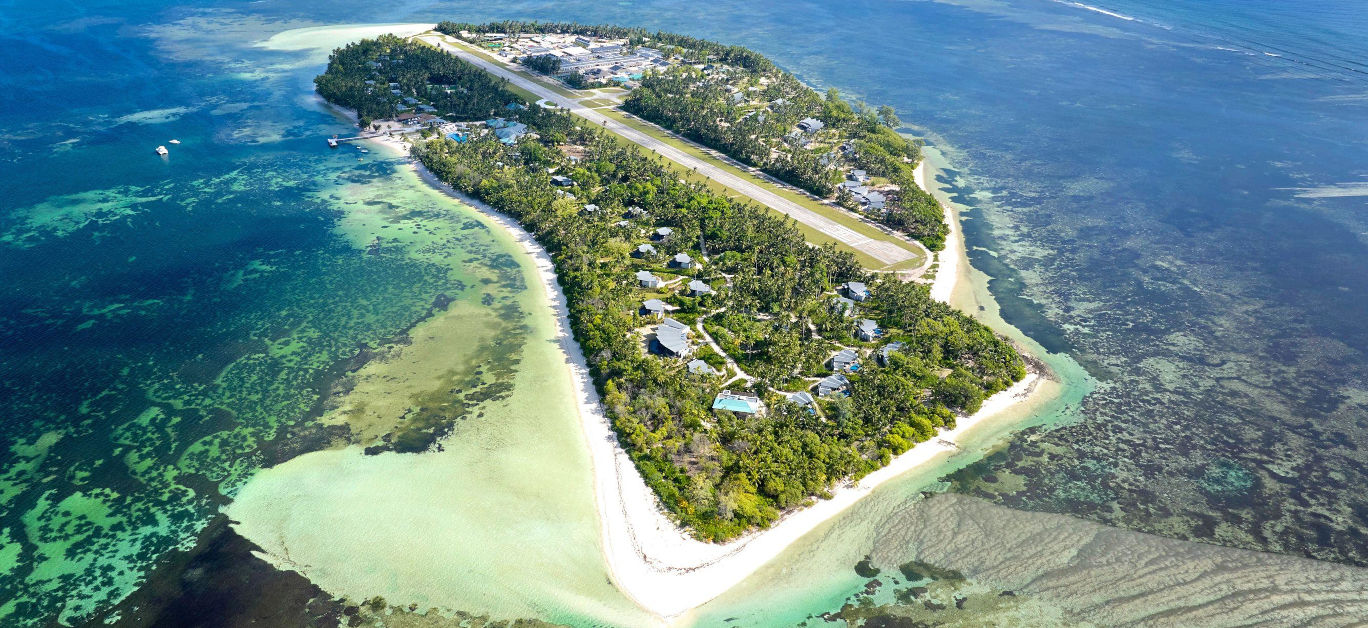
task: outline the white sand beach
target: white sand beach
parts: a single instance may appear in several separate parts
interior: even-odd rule
[[[961,269],[967,267],[966,252],[961,228],[957,218],[947,204],[941,203],[944,218],[949,228],[944,249],[935,254],[938,267],[930,289],[931,298],[943,302],[950,303],[955,288],[961,280]],[[931,191],[926,182],[927,159],[923,158],[915,170],[914,176],[916,184],[927,192]]]

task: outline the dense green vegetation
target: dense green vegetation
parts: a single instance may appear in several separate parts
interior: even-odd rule
[[[825,494],[840,480],[863,476],[955,420],[956,412],[973,412],[984,398],[1025,375],[1022,361],[1009,344],[972,318],[930,298],[926,287],[868,274],[849,253],[809,245],[791,221],[759,207],[721,197],[667,164],[562,111],[534,107],[511,114],[534,131],[511,146],[496,141],[492,133],[473,132],[465,143],[440,138],[415,144],[412,154],[440,179],[516,218],[551,254],[569,306],[572,331],[586,357],[612,425],[647,482],[676,517],[702,539],[724,540],[775,520],[783,510]],[[695,329],[696,356],[727,372],[715,376],[690,375],[682,359],[651,354],[645,347],[657,321],[638,313],[644,299],[659,298],[677,308],[671,316]],[[783,393],[812,390],[817,380],[828,375],[827,358],[843,347],[860,353],[862,368],[847,373],[850,393],[822,397],[811,410],[787,401]],[[851,280],[870,282],[872,294],[859,308],[859,316],[877,320],[883,331],[872,343],[855,336],[855,320],[836,307],[834,287]],[[761,396],[769,411],[753,416],[711,409],[715,395],[724,389]],[[374,58],[338,50],[318,85],[331,84],[330,73],[350,77]],[[479,91],[503,89],[460,68],[465,81],[453,84],[473,98],[498,100]],[[673,229],[671,236],[653,242],[655,255],[634,256],[633,251],[661,226]],[[727,367],[727,359],[698,341],[701,326],[750,378]],[[640,288],[633,278],[644,269],[667,281],[661,288]],[[681,269],[665,263],[679,252],[704,261],[701,267]],[[717,293],[693,298],[684,287],[693,278],[709,283]],[[890,340],[906,344],[882,366],[873,354]],[[555,185],[551,176],[569,177],[569,185]],[[379,54],[382,47],[356,44]]]
[[[506,89],[506,80],[496,77],[429,46],[390,35],[383,35],[377,38],[355,42],[333,51],[327,71],[315,79],[316,90],[326,100],[357,111],[362,128],[369,126],[373,120],[391,118],[400,112],[406,97],[421,101],[436,108],[436,114],[453,121],[486,119],[517,98]]]
[[[562,65],[562,61],[558,56],[547,54],[524,57],[519,60],[521,64],[531,70],[549,75],[554,75],[560,71]]]

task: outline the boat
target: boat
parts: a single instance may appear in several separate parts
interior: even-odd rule
[[[328,138],[328,145],[332,148],[338,148],[338,142],[336,138]]]
[[[180,140],[176,139],[171,139],[173,140],[169,140],[169,143],[174,145],[177,144],[181,144]]]
[[[156,152],[158,155],[165,156],[169,154],[168,149],[164,146],[160,145],[156,148]]]

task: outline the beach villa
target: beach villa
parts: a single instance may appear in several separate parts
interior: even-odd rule
[[[695,265],[694,260],[686,253],[681,252],[675,255],[671,261],[669,266],[682,269],[692,269]]]
[[[653,235],[653,239],[660,241],[664,241],[671,237],[673,230],[669,227],[663,227],[656,229]]]
[[[643,270],[636,273],[636,280],[641,288],[658,288],[662,283],[661,279],[648,271]]]
[[[802,119],[797,125],[798,129],[808,134],[815,133],[823,128],[824,128],[824,123],[814,118],[809,118]]]
[[[657,318],[662,318],[668,307],[664,301],[657,299],[649,299],[644,301],[640,309],[641,315]]]
[[[900,351],[906,345],[902,342],[895,341],[887,344],[879,349],[878,359],[880,364],[884,366],[887,366],[889,362],[889,357],[892,353]]]
[[[690,296],[696,297],[700,297],[714,292],[710,285],[700,280],[695,279],[690,281],[687,286],[689,291]]]
[[[817,385],[817,392],[820,397],[825,397],[845,391],[849,385],[849,380],[842,374],[836,373],[819,381]]]
[[[841,285],[841,289],[848,298],[856,302],[862,302],[866,300],[870,297],[870,292],[864,282],[852,281]]]
[[[882,334],[876,322],[870,319],[860,319],[857,324],[856,329],[857,336],[862,340],[868,342],[874,340]]]
[[[811,413],[815,414],[814,399],[811,393],[804,391],[798,392],[787,392],[783,393],[786,399],[790,402],[806,408]]]
[[[857,370],[859,363],[859,356],[854,350],[848,349],[842,349],[835,354],[830,360],[831,369],[838,372],[846,370]]]
[[[656,336],[651,345],[652,349],[659,354],[671,357],[683,357],[689,355],[692,350],[688,339],[691,332],[688,326],[673,319],[665,318],[656,329]]]
[[[706,362],[701,359],[695,359],[687,363],[687,369],[690,374],[695,375],[700,375],[709,376],[719,374],[717,370],[712,367]]]
[[[645,259],[654,257],[657,253],[657,250],[650,244],[641,244],[634,250],[633,255],[635,257]]]
[[[712,410],[725,410],[744,415],[755,415],[763,412],[764,406],[760,399],[755,396],[731,393],[727,389],[716,396]]]

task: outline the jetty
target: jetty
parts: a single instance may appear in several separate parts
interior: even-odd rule
[[[332,137],[327,140],[329,147],[336,148],[340,143],[360,140],[371,139],[383,136],[383,133],[373,133],[369,134],[365,134],[344,138]]]

